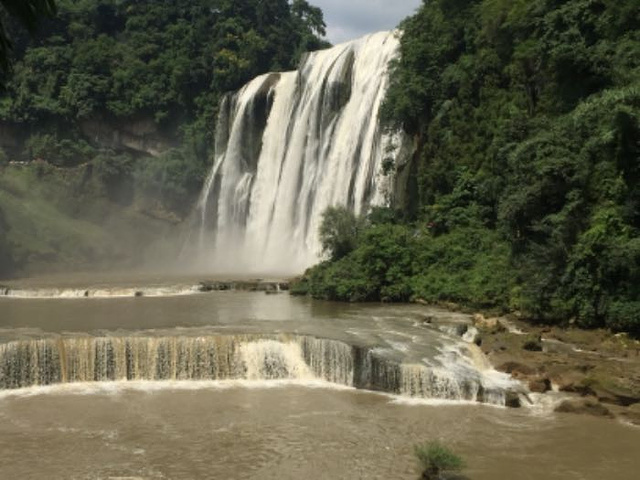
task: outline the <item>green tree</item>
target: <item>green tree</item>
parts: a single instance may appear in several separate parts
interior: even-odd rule
[[[40,20],[44,17],[50,17],[56,14],[56,6],[54,0],[0,0],[0,4],[3,10],[16,19],[32,34],[35,32]],[[12,44],[8,35],[5,21],[0,21],[0,78],[4,78],[11,68],[10,55]]]
[[[348,208],[341,206],[328,207],[322,214],[322,219],[319,231],[319,235],[322,248],[324,254],[334,261],[341,259],[355,249],[362,224],[360,220]]]

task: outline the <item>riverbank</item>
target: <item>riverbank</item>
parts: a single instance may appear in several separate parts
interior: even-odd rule
[[[517,319],[505,317],[486,318],[481,314],[475,314],[474,324],[480,333],[477,340],[485,354],[497,370],[510,374],[527,385],[532,393],[552,395],[559,391],[565,394],[558,400],[555,410],[559,412],[609,417],[640,426],[640,341],[631,338],[625,334],[614,334],[605,330],[588,330],[532,325]]]

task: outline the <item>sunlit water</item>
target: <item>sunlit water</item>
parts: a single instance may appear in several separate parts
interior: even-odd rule
[[[209,339],[276,336],[278,340],[232,343],[244,379],[178,381],[181,373],[171,365],[164,381],[117,380],[4,390],[0,395],[0,478],[58,479],[139,478],[151,479],[334,478],[418,478],[412,450],[414,443],[439,438],[466,457],[470,479],[516,478],[529,479],[636,479],[639,470],[640,429],[607,420],[551,414],[549,408],[506,409],[492,406],[369,392],[320,378],[309,369],[289,338],[321,338],[370,349],[386,360],[417,364],[441,361],[443,349],[459,348],[460,338],[441,332],[436,323],[455,324],[464,320],[463,316],[412,305],[393,306],[336,304],[265,293],[217,292],[213,293],[151,298],[0,299],[0,340],[3,345],[43,341],[99,343],[129,342],[128,359],[121,368],[131,369],[132,345],[146,345],[159,339],[205,338]],[[285,379],[269,380],[263,369],[267,360],[286,366]],[[453,369],[456,375],[466,375],[467,370],[456,370],[468,356],[457,357],[438,366]],[[144,380],[149,366],[135,364]],[[482,358],[474,358],[474,368],[482,369]],[[184,359],[191,358],[187,348],[182,347]]]

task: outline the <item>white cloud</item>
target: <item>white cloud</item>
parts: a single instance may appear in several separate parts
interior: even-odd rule
[[[397,26],[401,20],[414,13],[417,8],[422,4],[422,0],[309,0],[310,3],[323,9],[325,21],[327,25],[327,38],[333,43],[338,43],[356,38],[369,33],[385,30],[390,30]]]

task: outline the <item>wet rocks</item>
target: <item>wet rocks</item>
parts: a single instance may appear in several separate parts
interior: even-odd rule
[[[519,380],[527,384],[530,392],[535,393],[546,393],[552,389],[552,382],[546,375],[539,373],[537,369],[525,364],[512,361],[510,361],[496,367],[497,370],[509,374],[514,378]]]
[[[284,291],[288,291],[290,287],[288,282],[280,281],[268,281],[257,279],[258,280],[236,281],[201,281],[199,284],[199,291],[203,292],[224,291],[236,290],[237,291],[264,292],[272,293]]]
[[[232,289],[232,283],[228,282],[208,281],[204,281],[199,283],[199,290],[202,292],[223,291]]]
[[[546,393],[552,389],[552,385],[550,380],[546,377],[537,377],[529,380],[528,385],[530,392],[537,393]]]
[[[503,332],[507,331],[507,328],[502,321],[498,318],[485,318],[482,314],[476,313],[478,314],[473,315],[473,324],[478,328],[483,330],[487,330],[493,333]]]
[[[568,399],[568,403],[560,407],[560,411],[570,411],[577,414],[601,415],[605,418],[617,418],[631,423],[640,421],[640,383],[640,341],[604,330],[583,330],[575,327],[541,326],[523,322],[516,318],[502,318],[489,319],[479,314],[474,316],[474,324],[483,334],[482,350],[497,370],[509,374],[524,385],[528,391],[540,395],[548,395],[554,391],[561,392],[561,396]],[[527,396],[521,395],[523,402]]]
[[[509,408],[520,408],[522,405],[520,395],[516,392],[511,392],[507,392],[507,393],[505,397],[505,406]]]
[[[533,352],[543,352],[542,339],[540,335],[529,335],[524,340],[522,348],[525,350]]]
[[[552,376],[552,380],[560,392],[571,393],[575,393],[584,396],[592,394],[592,392],[588,385],[585,374],[581,372],[573,370],[557,373]]]
[[[508,361],[496,367],[497,370],[506,373],[511,374],[514,378],[518,378],[525,377],[536,374],[536,370],[528,365],[514,361]]]
[[[634,425],[640,426],[640,403],[631,406],[625,409],[620,412],[620,417],[625,421]]]
[[[596,397],[600,402],[620,406],[628,406],[640,403],[640,395],[636,392],[626,390],[614,385],[604,385],[597,381],[595,381],[586,386],[588,387],[589,393]]]
[[[610,410],[600,403],[591,399],[569,399],[562,402],[555,408],[555,412],[561,413],[580,414],[601,417],[613,418],[614,416]]]

